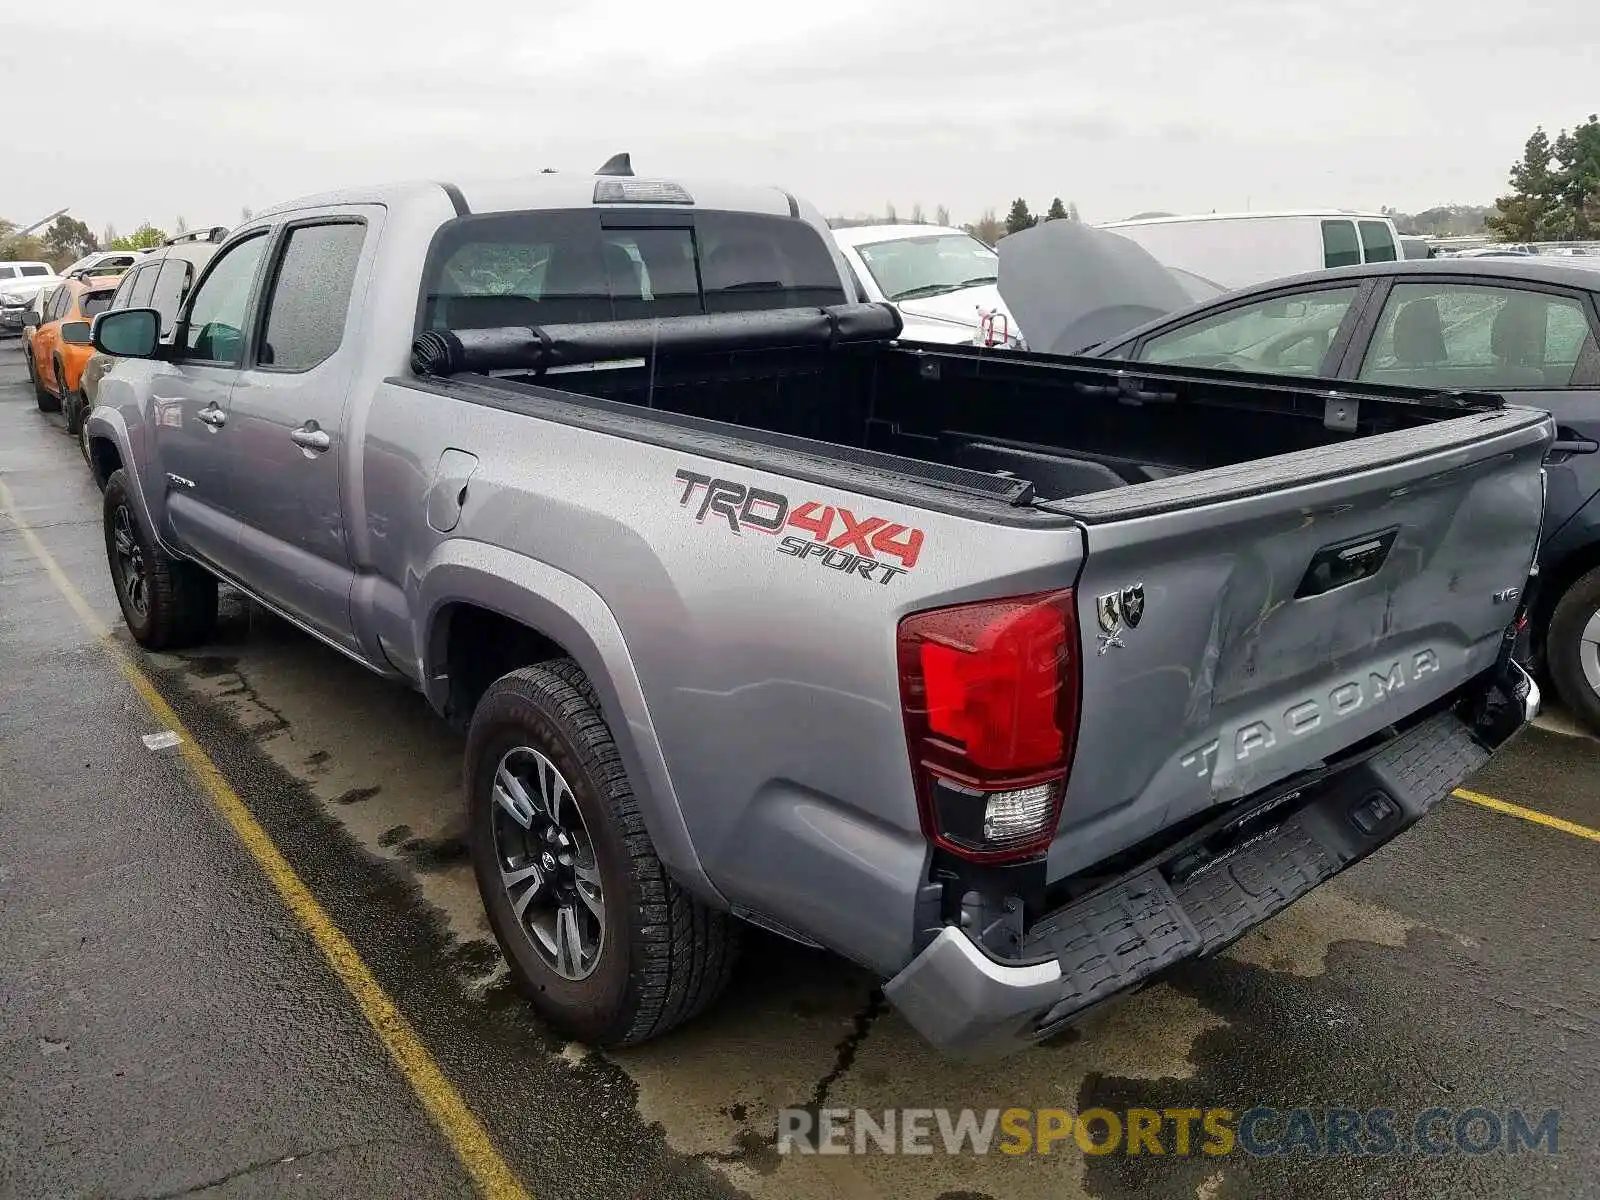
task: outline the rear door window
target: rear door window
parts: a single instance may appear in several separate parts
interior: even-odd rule
[[[840,304],[847,298],[828,245],[811,225],[795,218],[723,212],[660,213],[606,209],[604,220],[598,210],[558,210],[488,214],[457,219],[441,230],[430,253],[421,302],[421,324],[427,329],[542,325]]]
[[[1390,262],[1397,260],[1397,249],[1388,224],[1380,221],[1360,221],[1359,228],[1365,262]]]
[[[1552,389],[1572,386],[1594,338],[1584,304],[1575,296],[1488,284],[1428,281],[1398,284],[1392,288],[1360,370],[1361,380],[1424,387],[1498,390],[1523,388]]]
[[[257,355],[258,365],[284,371],[306,371],[331,357],[342,342],[354,279],[365,236],[366,225],[352,221],[292,227],[279,258],[267,304],[264,332]]]
[[[48,276],[50,272],[47,267],[39,265],[26,265],[22,267],[20,272],[22,277],[35,277]]]
[[[1354,222],[1349,220],[1326,220],[1321,222],[1325,267],[1330,268],[1358,265],[1361,261],[1361,251]]]

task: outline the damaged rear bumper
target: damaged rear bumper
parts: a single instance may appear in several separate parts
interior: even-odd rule
[[[885,995],[923,1036],[953,1058],[992,1057],[1019,1050],[1058,1031],[1085,1011],[1184,960],[1213,954],[1418,821],[1488,760],[1491,754],[1539,712],[1540,690],[1523,668],[1504,656],[1470,720],[1459,709],[1436,713],[1337,774],[1257,804],[1224,828],[1238,831],[1231,844],[1209,856],[1180,846],[1169,857],[1136,867],[1119,880],[1038,919],[1025,935],[1020,960],[1001,961],[956,925],[946,926],[885,988]],[[1289,814],[1262,820],[1264,808]]]

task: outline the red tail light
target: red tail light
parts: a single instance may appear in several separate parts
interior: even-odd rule
[[[1078,726],[1080,681],[1079,640],[1072,590],[951,606],[908,615],[899,625],[898,650],[902,701],[923,829],[928,838],[952,853],[973,861],[1007,861],[1037,856],[1048,848],[1058,822]]]

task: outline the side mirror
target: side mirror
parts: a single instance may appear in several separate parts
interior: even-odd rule
[[[156,309],[143,308],[104,312],[95,317],[91,330],[91,343],[97,351],[117,357],[142,358],[156,358],[161,317]]]
[[[90,344],[91,338],[91,329],[88,321],[78,320],[79,321],[63,322],[60,328],[61,336],[64,343],[78,345]]]
[[[1272,303],[1263,307],[1262,315],[1269,319],[1299,319],[1305,317],[1307,310],[1306,302],[1299,300],[1286,300]]]
[[[40,323],[40,314],[36,311],[30,309],[24,313],[22,320],[23,327],[28,328],[37,327]]]

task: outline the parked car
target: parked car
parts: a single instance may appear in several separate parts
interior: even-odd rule
[[[1438,250],[1426,237],[1411,235],[1400,235],[1401,257],[1405,259],[1429,259],[1439,257]]]
[[[27,307],[22,311],[21,324],[22,350],[25,362],[30,368],[30,382],[32,381],[31,362],[32,343],[38,328],[43,322],[45,313],[49,310],[57,283],[41,288]]]
[[[221,578],[375,673],[412,684],[466,733],[466,819],[477,883],[513,976],[548,1020],[591,1044],[637,1043],[701,1012],[728,979],[743,921],[839,953],[875,971],[910,1025],[951,1054],[997,1053],[1038,1041],[1175,962],[1213,952],[1419,820],[1537,712],[1538,691],[1510,653],[1540,525],[1551,417],[1490,395],[1352,382],[1341,389],[1362,420],[1354,430],[1324,422],[1326,383],[1147,366],[1130,388],[1124,363],[907,343],[893,305],[850,303],[846,268],[817,209],[776,188],[635,178],[630,173],[460,186],[422,183],[324,194],[260,213],[223,243],[190,292],[167,346],[157,311],[130,307],[95,319],[96,348],[120,356],[88,421],[92,463],[103,480],[107,560],[127,628],[152,650],[199,644],[212,634]]]
[[[170,237],[162,246],[143,253],[135,266],[123,275],[107,311],[135,308],[152,308],[161,315],[160,343],[169,345],[178,311],[196,277],[215,252],[228,231],[221,226]],[[68,428],[79,436],[86,461],[89,453],[84,419],[95,403],[100,379],[115,365],[116,357],[95,351],[85,366],[76,395],[80,411],[68,414]]]
[[[1399,256],[1400,237],[1391,218],[1383,214],[1338,210],[1303,210],[1297,211],[1218,214],[1145,218],[1105,223],[1097,226],[1136,241],[1165,265],[1192,272],[1232,290],[1316,269],[1395,261]]]
[[[940,344],[992,344],[1015,348],[1023,344],[997,287],[999,259],[994,249],[961,229],[925,224],[888,224],[834,229],[832,235],[843,255],[859,300],[892,303],[902,315],[905,339]]]
[[[116,279],[67,280],[53,289],[47,307],[37,313],[30,310],[24,317],[24,323],[32,330],[24,345],[26,365],[40,411],[53,412],[66,410],[70,432],[77,433],[81,407],[78,389],[83,369],[92,353],[89,322],[109,307],[116,287]]]
[[[141,251],[98,251],[90,253],[71,264],[61,272],[63,277],[79,279],[100,278],[112,278],[120,276],[141,259],[146,252]]]
[[[55,274],[47,262],[10,260],[0,262],[0,288],[13,281],[28,279],[47,279]]]
[[[9,261],[0,264],[0,334],[22,333],[22,316],[33,303],[41,288],[49,287],[61,281],[61,277],[54,274],[48,263]]]
[[[1512,402],[1553,412],[1559,430],[1548,465],[1549,493],[1528,647],[1574,715],[1600,734],[1600,364],[1600,271],[1583,259],[1479,256],[1381,264],[1308,274],[1240,292],[1116,337],[1093,353],[1144,363],[1210,367],[1450,390],[1493,390]]]

